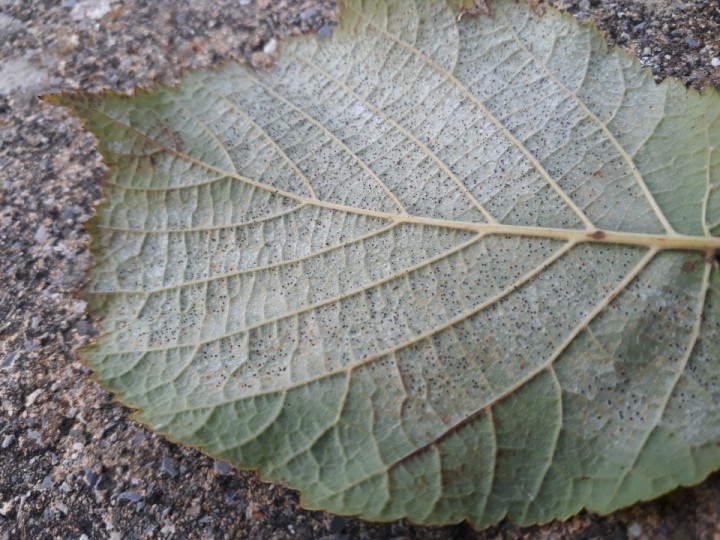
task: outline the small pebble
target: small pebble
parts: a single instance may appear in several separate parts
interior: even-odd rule
[[[720,67],[720,58],[718,57],[713,57],[711,61],[711,65],[714,67]]]
[[[229,473],[231,468],[229,464],[223,461],[215,461],[214,464],[214,469],[217,474],[221,475],[225,475]]]
[[[84,313],[87,307],[87,303],[85,301],[81,300],[76,300],[73,305],[75,312],[79,314]]]
[[[276,53],[277,49],[277,40],[273,38],[274,39],[271,39],[265,44],[263,48],[263,52],[271,55]]]
[[[12,512],[13,508],[14,508],[14,504],[12,500],[10,500],[6,502],[0,507],[0,515],[4,516],[8,516],[9,513]]]
[[[47,240],[48,234],[46,227],[42,226],[40,226],[36,231],[35,236],[35,240],[38,242],[44,242]]]
[[[72,19],[76,21],[80,21],[84,19],[99,20],[110,11],[112,0],[95,0],[97,1],[86,4],[83,3],[74,5],[71,12]]]
[[[332,34],[334,27],[335,26],[329,25],[323,25],[318,29],[317,33],[319,37],[324,38],[329,38]]]
[[[2,362],[1,364],[0,362],[0,368],[7,368],[11,367],[17,355],[17,351],[13,351],[6,355]]]
[[[319,10],[317,8],[313,7],[309,7],[301,12],[300,15],[300,20],[306,22],[308,21],[314,17],[319,14]]]
[[[124,491],[117,496],[118,500],[125,500],[133,502],[137,502],[141,500],[143,496],[139,492],[135,491]]]
[[[685,40],[689,47],[694,48],[699,48],[700,46],[700,41],[694,38],[690,37],[689,37]]]
[[[631,524],[630,525],[627,530],[628,536],[633,537],[640,537],[642,533],[642,527],[639,523],[635,522]]]
[[[72,486],[67,483],[68,482],[63,482],[58,489],[60,491],[64,493],[68,493],[72,491],[73,490]]]
[[[9,447],[12,443],[16,441],[16,436],[13,434],[11,434],[6,436],[3,440],[1,445],[0,445],[2,449],[5,449]]]
[[[88,487],[92,488],[91,489],[95,487],[98,481],[99,477],[94,471],[93,469],[89,468],[85,470],[85,479],[87,483]]]
[[[177,476],[177,471],[174,466],[171,458],[166,457],[161,461],[161,465],[160,467],[161,471],[167,474],[172,477]]]
[[[146,439],[148,435],[144,432],[138,432],[134,437],[132,441],[132,443],[133,447],[137,447],[142,441]]]
[[[70,221],[74,219],[80,214],[82,210],[77,206],[70,206],[62,210],[60,214],[60,219]]]
[[[28,407],[32,405],[36,400],[38,396],[42,393],[43,389],[37,389],[32,392],[32,393],[28,395],[25,401],[25,406]]]
[[[37,488],[43,490],[51,488],[53,484],[51,475],[46,475],[43,480]]]

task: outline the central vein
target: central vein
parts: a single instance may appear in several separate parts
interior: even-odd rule
[[[630,232],[572,229],[492,223],[478,223],[390,213],[345,205],[307,197],[268,186],[258,181],[204,162],[179,150],[166,146],[102,111],[94,111],[132,131],[139,137],[177,158],[218,173],[220,177],[231,178],[271,193],[306,204],[354,214],[376,217],[395,223],[408,223],[428,225],[487,234],[498,234],[567,240],[575,242],[600,242],[611,244],[632,245],[661,250],[684,250],[710,252],[720,252],[720,237],[708,236],[695,236],[675,234],[653,234]],[[198,184],[176,188],[134,188],[106,182],[118,188],[129,190],[138,189],[144,191],[167,191],[189,187],[197,187]]]
[[[392,216],[393,221],[431,225],[491,234],[498,234],[558,239],[579,242],[600,242],[609,244],[632,245],[664,250],[684,250],[713,252],[720,251],[720,237],[715,237],[680,235],[653,234],[629,232],[597,230],[591,233],[585,230],[516,225],[474,223],[409,216]]]

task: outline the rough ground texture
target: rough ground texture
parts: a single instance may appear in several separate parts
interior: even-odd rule
[[[93,339],[99,325],[85,313],[85,304],[73,296],[91,260],[82,224],[99,198],[98,182],[104,170],[90,136],[64,111],[39,103],[37,94],[75,88],[128,90],[154,81],[176,82],[183,68],[210,65],[234,56],[264,68],[273,63],[276,39],[314,30],[326,35],[335,23],[332,2],[221,0],[210,2],[124,0],[0,1],[0,540],[15,538],[363,538],[720,538],[720,474],[695,487],[680,489],[660,499],[603,517],[585,513],[567,521],[524,529],[505,523],[479,534],[463,524],[441,528],[420,528],[404,522],[379,525],[300,509],[296,492],[259,483],[251,472],[236,471],[193,450],[173,445],[129,419],[129,410],[113,402],[111,396],[97,385],[76,357],[76,351]],[[611,42],[633,51],[658,78],[674,76],[697,88],[710,84],[720,89],[720,0],[552,0],[552,4],[580,18],[596,21]]]

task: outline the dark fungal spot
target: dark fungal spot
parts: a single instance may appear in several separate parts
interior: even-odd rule
[[[703,259],[701,258],[691,258],[693,259],[688,259],[684,261],[681,268],[684,273],[692,273],[701,263]]]
[[[606,237],[606,233],[601,230],[597,230],[592,233],[588,234],[587,237],[594,240],[602,240]]]

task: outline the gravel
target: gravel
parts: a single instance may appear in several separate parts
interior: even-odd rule
[[[524,528],[504,523],[478,534],[464,524],[438,528],[422,528],[403,522],[377,524],[300,509],[297,492],[259,482],[251,472],[238,471],[195,450],[174,445],[131,419],[130,412],[94,382],[76,354],[97,335],[97,324],[73,294],[82,284],[90,259],[84,225],[99,197],[98,181],[105,171],[91,138],[65,111],[39,103],[37,94],[72,89],[129,91],[136,86],[176,82],[183,69],[216,64],[231,56],[267,68],[282,51],[282,39],[314,30],[327,37],[335,25],[334,6],[328,1],[222,0],[211,1],[69,0],[37,2],[0,0],[0,337],[0,539],[233,538],[443,538],[720,538],[720,474],[695,487],[680,489],[664,497],[603,517],[585,512],[564,522]],[[659,80],[672,75],[697,88],[710,85],[720,88],[720,3],[716,0],[552,0],[580,20],[593,20],[603,29],[611,45],[618,45],[637,55]]]

